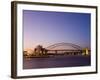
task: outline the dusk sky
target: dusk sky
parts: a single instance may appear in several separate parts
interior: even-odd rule
[[[24,49],[30,48],[33,49],[38,45],[43,45],[41,46],[46,47],[53,44],[58,43],[64,42],[67,43],[71,43],[76,44],[84,48],[85,47],[90,47],[90,34],[91,36],[90,32],[91,28],[90,30],[91,23],[90,22],[91,15],[87,13],[78,13],[62,12],[55,12],[39,11],[23,10],[23,31],[24,39],[23,37],[24,43]]]

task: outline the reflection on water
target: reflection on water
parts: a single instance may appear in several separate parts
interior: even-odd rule
[[[52,57],[38,58],[24,58],[23,61],[23,69],[28,69],[43,68],[48,68],[63,67],[68,67],[83,66],[87,66],[91,65],[91,61],[90,56],[84,56],[80,55],[82,56],[76,55],[78,56],[58,56]]]

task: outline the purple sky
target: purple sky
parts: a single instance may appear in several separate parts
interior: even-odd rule
[[[82,47],[90,47],[90,27],[91,25],[90,21],[91,15],[86,13],[78,13],[62,12],[55,12],[39,11],[23,10],[23,22],[24,34],[23,32],[24,38],[23,37],[24,43],[24,49],[31,48],[33,48],[40,44],[40,45],[44,45],[42,46],[46,47],[53,44],[63,42],[67,43],[71,43],[76,44]]]

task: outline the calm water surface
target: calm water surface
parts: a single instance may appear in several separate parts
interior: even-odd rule
[[[78,56],[80,55],[76,56],[77,55],[73,56],[57,56],[53,57],[41,58],[24,58],[23,61],[23,69],[27,69],[42,68],[48,68],[63,67],[68,67],[83,66],[87,66],[91,65],[91,61],[90,56]]]

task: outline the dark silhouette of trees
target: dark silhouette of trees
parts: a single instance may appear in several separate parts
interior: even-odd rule
[[[43,46],[39,45],[34,49],[34,53],[37,55],[46,55],[47,51],[44,47],[43,49]]]

